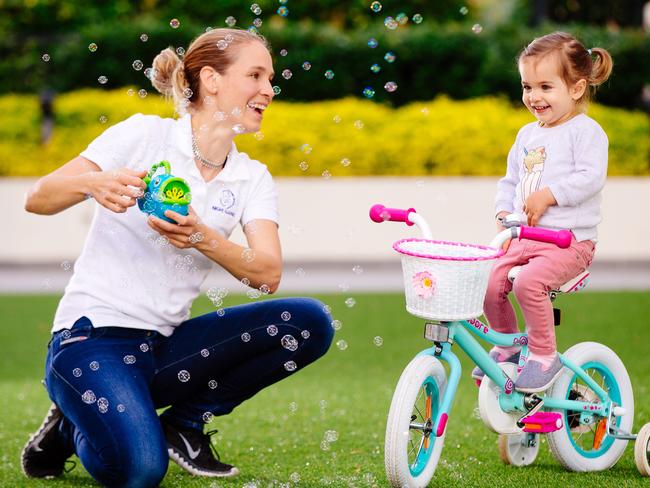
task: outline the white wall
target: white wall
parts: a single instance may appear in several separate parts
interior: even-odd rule
[[[368,219],[368,210],[373,203],[380,203],[394,207],[413,207],[426,218],[432,229],[434,238],[486,244],[494,234],[493,205],[496,178],[373,178],[276,178],[280,195],[281,236],[285,261],[302,263],[330,261],[362,262],[375,261],[394,261],[392,241],[413,234],[414,230],[404,225],[390,222],[375,224]],[[92,217],[94,202],[88,201],[55,216],[39,216],[26,213],[23,208],[24,193],[36,180],[23,178],[0,179],[0,194],[4,195],[6,216],[0,241],[0,263],[59,263],[65,260],[74,261],[81,250],[87,229]],[[603,220],[599,228],[598,259],[612,261],[650,261],[650,221],[648,199],[650,195],[650,178],[610,178],[604,191]],[[232,239],[241,240],[241,233],[236,233]]]

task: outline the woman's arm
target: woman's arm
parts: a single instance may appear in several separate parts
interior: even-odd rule
[[[137,172],[127,168],[105,172],[95,163],[79,155],[51,173],[39,179],[26,195],[25,210],[32,213],[47,215],[55,214],[72,206],[91,196],[99,203],[108,209],[117,213],[125,212],[127,208],[135,204],[135,198],[141,195],[146,186],[141,178],[145,176],[146,171]]]
[[[171,245],[181,249],[193,247],[218,264],[239,280],[247,279],[252,287],[258,288],[265,284],[269,289],[269,293],[275,292],[279,285],[282,272],[282,254],[276,222],[261,219],[250,222],[243,228],[249,247],[244,247],[230,241],[211,228],[201,223],[193,209],[190,207],[189,215],[185,216],[169,210],[165,212],[166,216],[176,221],[176,225],[150,215],[148,222],[151,228],[168,238]]]

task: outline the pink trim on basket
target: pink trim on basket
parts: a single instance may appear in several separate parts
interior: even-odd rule
[[[459,261],[479,261],[496,259],[504,254],[502,249],[497,249],[487,246],[462,243],[412,238],[397,240],[393,245],[393,249],[399,253],[411,256],[436,260]],[[495,254],[486,256],[471,257],[461,256],[446,256],[426,254],[409,251],[400,248],[400,245],[406,242],[424,242],[454,246],[475,248],[476,249],[497,251]]]

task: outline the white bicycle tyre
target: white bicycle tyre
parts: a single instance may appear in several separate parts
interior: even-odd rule
[[[498,443],[499,455],[504,464],[520,467],[524,467],[532,464],[535,460],[539,452],[540,444],[541,440],[537,434],[533,447],[524,446],[524,442],[529,434],[525,432],[513,435],[503,434],[499,434]]]
[[[575,345],[568,349],[563,355],[575,364],[582,367],[588,363],[593,363],[606,368],[613,377],[617,386],[620,397],[620,406],[626,410],[626,414],[618,418],[618,427],[625,432],[631,432],[634,414],[634,400],[632,387],[626,368],[616,353],[606,346],[593,342],[584,342]],[[602,454],[592,457],[586,456],[580,453],[570,434],[570,425],[565,411],[557,410],[564,415],[564,427],[547,435],[548,443],[552,454],[566,469],[577,472],[600,471],[608,469],[614,465],[623,454],[628,442],[622,439],[615,439]],[[547,395],[554,398],[566,398],[573,381],[575,374],[566,367],[563,372],[554,383]]]
[[[434,445],[424,468],[415,476],[411,473],[408,457],[411,416],[419,392],[425,381],[432,379],[438,390],[438,400],[437,405],[433,406],[432,417],[436,415],[447,384],[445,369],[436,358],[429,356],[418,356],[411,361],[404,370],[399,380],[393,396],[387,422],[385,445],[385,464],[387,476],[391,486],[402,488],[422,488],[428,485],[436,469],[442,449],[446,432],[439,439],[431,434],[429,442],[433,441]]]
[[[640,430],[635,441],[634,449],[635,461],[638,470],[641,475],[645,477],[650,477],[650,423],[646,423]]]

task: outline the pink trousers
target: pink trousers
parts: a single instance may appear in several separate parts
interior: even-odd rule
[[[557,350],[552,305],[548,296],[548,292],[559,287],[585,270],[592,261],[594,252],[594,243],[590,240],[578,242],[573,238],[570,247],[563,250],[552,244],[526,240],[513,239],[505,255],[497,260],[492,270],[484,303],[484,313],[492,329],[504,333],[514,333],[519,330],[514,309],[508,298],[508,294],[513,291],[524,317],[531,352],[542,355],[552,354]],[[511,267],[523,265],[513,284],[506,278]]]

